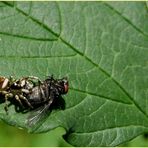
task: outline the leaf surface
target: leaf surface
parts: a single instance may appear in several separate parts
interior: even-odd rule
[[[46,132],[59,126],[65,127],[67,133],[64,137],[69,143],[75,146],[116,146],[133,138],[147,131],[148,131],[148,75],[148,17],[147,4],[144,2],[10,2],[0,2],[0,70],[2,76],[14,76],[19,77],[31,75],[37,76],[43,79],[47,76],[52,74],[59,79],[64,76],[68,76],[70,87],[68,94],[64,97],[66,104],[66,109],[52,112],[47,119],[35,132]],[[27,128],[31,131],[25,124],[28,114],[15,113],[14,106],[9,107],[9,115],[6,114],[3,108],[5,104],[0,104],[0,118],[9,124],[19,127]]]

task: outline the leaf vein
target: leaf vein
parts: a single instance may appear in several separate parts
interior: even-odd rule
[[[47,38],[48,39],[42,38],[38,38],[32,37],[21,35],[16,34],[12,34],[5,32],[0,32],[1,35],[4,35],[14,37],[26,39],[30,40],[43,41],[57,41],[57,39],[53,39]]]
[[[85,134],[83,135],[88,134],[92,134],[100,132],[103,132],[109,130],[116,130],[120,128],[126,128],[130,127],[134,127],[138,128],[136,127],[143,128],[148,128],[147,126],[141,125],[124,125],[126,126],[121,126],[111,127],[104,129],[100,129],[95,131],[85,132],[75,132],[71,134],[75,134],[80,135],[80,134],[82,135]]]
[[[18,58],[29,59],[42,59],[55,58],[70,58],[75,56],[78,54],[74,54],[72,55],[68,55],[54,56],[32,56],[34,55],[30,56],[18,56],[20,55],[16,56],[10,56],[0,55],[0,58],[13,58],[11,59],[15,58],[14,59]]]
[[[80,92],[86,94],[98,97],[100,97],[107,100],[116,102],[125,104],[132,105],[131,103],[127,103],[123,102],[120,100],[121,101],[115,100],[106,96],[94,93],[82,90],[76,89],[77,88],[72,88],[70,87],[69,89]]]
[[[148,34],[144,33],[142,30],[132,23],[129,19],[124,16],[118,11],[110,5],[104,2],[104,5],[111,9],[113,11],[120,16],[130,25],[141,34],[147,38],[148,38]]]
[[[128,97],[139,110],[148,118],[148,116],[139,106],[126,90],[122,87],[120,83],[117,81],[108,73],[103,69],[96,63],[92,61],[89,57],[85,56],[84,53],[83,53],[74,47],[61,37],[60,38],[59,34],[50,29],[48,26],[42,23],[38,20],[30,16],[28,16],[28,14],[18,8],[15,8],[17,11],[28,17],[38,24],[43,27],[48,31],[54,35],[58,38],[64,43],[77,53],[83,57],[88,61],[94,65],[94,66],[99,68],[104,74],[112,79],[116,84]],[[134,28],[139,32],[145,36],[148,37],[148,36],[133,24],[128,19],[122,15],[121,14],[121,13],[116,10],[108,4],[106,3],[104,3],[105,5],[119,15]],[[15,7],[13,6],[12,6],[6,2],[2,2],[11,7]],[[110,99],[109,97],[108,99]]]
[[[62,21],[61,10],[59,5],[57,1],[54,2],[57,4],[58,11],[59,13],[58,12],[59,16],[59,23],[60,25],[59,24],[60,31],[58,36],[60,37],[62,30]]]
[[[30,16],[26,13],[17,7],[11,5],[6,2],[2,2],[5,3],[7,6],[15,8],[15,10],[27,17],[29,18],[34,22],[41,26],[45,29],[51,33],[56,37],[58,38],[59,36],[59,34],[54,32],[55,31],[53,31],[46,25],[41,22],[37,19],[36,19],[31,16]]]

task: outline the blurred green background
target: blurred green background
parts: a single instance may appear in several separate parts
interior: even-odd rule
[[[0,122],[0,147],[19,147],[26,147],[30,146],[31,147],[33,146],[38,147],[36,146],[47,147],[51,146],[54,147],[66,147],[70,146],[62,137],[62,136],[65,132],[66,131],[62,128],[58,128],[49,132],[40,134],[28,134],[26,130],[22,130],[12,126],[10,126],[1,121]]]
[[[17,127],[10,126],[1,121],[0,122],[0,147],[11,147],[9,146],[18,147],[26,147],[30,146],[31,148],[32,146],[39,147],[37,146],[46,147],[67,147],[72,146],[66,142],[61,136],[65,134],[65,130],[64,129],[60,127],[47,133],[39,134],[31,134],[27,133],[27,131],[16,128]],[[125,143],[119,146],[125,146],[143,147],[147,147],[148,145],[148,134],[146,134],[138,137],[127,143]]]

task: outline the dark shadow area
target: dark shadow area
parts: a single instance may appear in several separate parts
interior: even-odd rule
[[[146,133],[142,136],[147,140],[148,140],[148,133]]]
[[[75,132],[74,127],[73,125],[70,129],[69,127],[69,130],[65,132],[67,133],[64,135],[63,136],[64,140],[68,142],[68,139],[69,135]]]
[[[51,105],[50,110],[55,110],[60,109],[64,110],[65,108],[65,101],[60,95],[58,98],[54,99],[53,103]]]
[[[0,94],[0,104],[1,104],[5,102],[4,95]]]

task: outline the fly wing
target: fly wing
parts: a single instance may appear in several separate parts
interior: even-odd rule
[[[29,130],[32,132],[36,130],[47,118],[51,112],[50,107],[50,106],[52,102],[47,104],[43,106],[42,106],[31,112],[30,113],[30,114],[27,119],[26,122],[27,127],[29,127]]]

